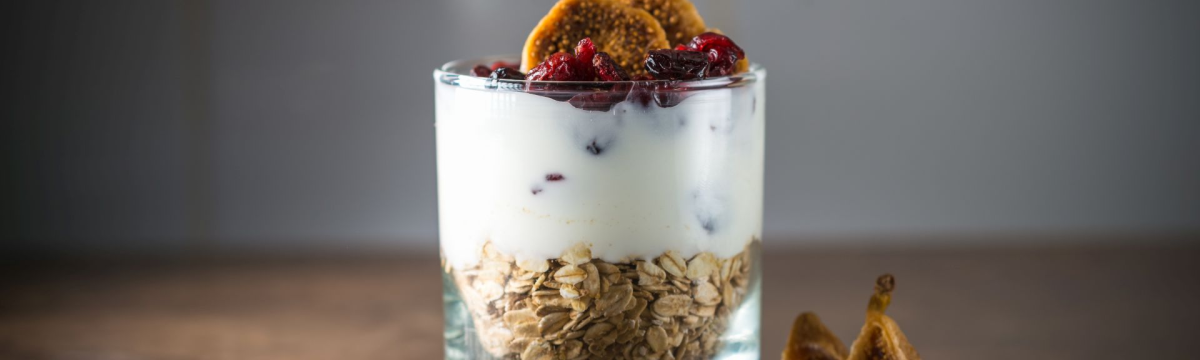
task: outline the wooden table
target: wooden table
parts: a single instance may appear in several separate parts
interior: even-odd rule
[[[257,256],[158,259],[116,258],[10,262],[0,265],[0,359],[441,359],[441,287],[436,254],[416,257],[394,254],[363,256],[336,255],[299,257]],[[792,318],[803,310],[815,310],[843,340],[851,341],[859,328],[875,275],[888,271],[896,274],[898,286],[890,312],[926,359],[1195,359],[1192,343],[1200,333],[1200,289],[1200,247],[1188,245],[981,249],[774,249],[768,241],[765,262],[763,335],[764,359],[778,358]]]

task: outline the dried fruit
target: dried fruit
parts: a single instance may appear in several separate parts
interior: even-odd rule
[[[920,356],[909,342],[894,320],[883,313],[890,303],[891,292],[894,290],[895,282],[893,275],[885,274],[877,279],[874,293],[868,305],[866,322],[856,340],[848,351],[842,342],[824,326],[815,314],[808,312],[801,314],[794,322],[788,342],[782,356],[782,360],[920,360]]]
[[[531,32],[525,43],[522,53],[522,69],[532,73],[533,66],[554,53],[570,51],[579,40],[590,37],[596,46],[596,50],[608,53],[618,65],[631,74],[642,74],[641,62],[646,50],[665,48],[669,46],[662,26],[651,14],[641,9],[628,6],[614,0],[560,0]]]
[[[712,32],[707,32],[695,36],[688,45],[689,49],[701,52],[705,54],[709,62],[709,67],[707,76],[712,77],[725,76],[735,74],[738,61],[745,58],[745,52],[738,46],[727,36]]]
[[[666,33],[666,38],[670,44],[684,43],[697,34],[707,31],[704,20],[691,2],[687,0],[621,0],[625,4],[645,10],[654,16],[659,22]]]
[[[565,179],[565,177],[560,173],[550,173],[545,176],[545,180],[548,181],[552,182],[561,181]]]
[[[895,281],[893,276],[888,273],[877,278],[875,289],[868,306],[866,322],[857,338],[851,347],[847,360],[873,360],[877,359],[898,360],[920,360],[920,356],[908,341],[896,322],[885,314],[886,310],[890,303],[891,294],[895,286]]]
[[[481,64],[475,66],[472,70],[472,75],[478,77],[487,77],[493,71],[486,66]]]
[[[593,58],[597,52],[594,44],[590,38],[585,37],[576,44],[575,51],[575,58],[579,61],[581,66],[590,67],[593,61]]]
[[[503,61],[494,61],[490,66],[490,70],[493,71],[497,70],[500,68],[509,68],[515,70],[520,68],[520,63],[510,63]]]
[[[488,77],[493,81],[498,80],[525,80],[526,76],[515,69],[506,67],[501,67],[491,72]]]
[[[592,62],[596,76],[599,80],[606,81],[626,81],[630,79],[629,75],[619,66],[612,59],[607,53],[599,52],[594,55]]]
[[[847,356],[848,352],[843,342],[826,327],[813,312],[805,312],[796,318],[792,327],[788,342],[783,352],[782,360],[842,360]]]
[[[709,64],[707,57],[703,53],[692,51],[670,50],[650,50],[646,56],[644,62],[646,71],[657,79],[682,80],[702,79],[706,77]]]
[[[552,55],[527,72],[526,78],[531,81],[586,81],[591,79],[586,77],[588,73],[587,69],[580,68],[579,64],[574,55],[564,52],[560,52]]]

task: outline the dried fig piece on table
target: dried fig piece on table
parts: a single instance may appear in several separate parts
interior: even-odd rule
[[[884,313],[891,302],[891,294],[895,287],[895,278],[890,274],[886,274],[879,277],[876,282],[875,291],[869,303],[866,316],[866,322],[851,348],[848,360],[920,360],[920,356],[907,339],[895,321]]]
[[[782,356],[782,360],[840,360],[845,359],[848,353],[845,344],[823,324],[817,315],[811,312],[805,312],[795,319],[787,345]]]

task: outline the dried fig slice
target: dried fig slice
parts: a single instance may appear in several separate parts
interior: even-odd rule
[[[844,360],[848,354],[845,344],[823,324],[817,315],[811,312],[805,312],[796,318],[782,356],[782,360]]]
[[[643,66],[644,56],[648,50],[669,47],[663,28],[651,14],[643,10],[628,6],[615,0],[560,0],[533,30],[527,39],[523,48],[521,70],[526,73],[544,59],[557,52],[572,52],[576,43],[585,38],[590,38],[596,44],[596,51],[606,53],[624,70],[633,77],[645,73]]]
[[[681,44],[687,44],[693,37],[706,31],[705,23],[693,4],[688,0],[620,0],[630,6],[645,10],[657,19],[666,32],[666,38],[670,46]]]
[[[867,308],[866,322],[851,348],[848,360],[920,360],[920,356],[908,341],[896,322],[884,313],[890,304],[891,294],[895,286],[895,278],[890,274],[884,274],[877,279],[874,293]]]

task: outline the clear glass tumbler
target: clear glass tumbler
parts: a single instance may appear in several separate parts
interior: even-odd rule
[[[545,82],[494,80],[467,75],[473,66],[500,60],[515,61],[516,57],[496,57],[448,63],[435,71],[437,171],[441,254],[443,261],[446,359],[758,359],[759,351],[760,295],[760,244],[762,216],[764,149],[764,70],[757,65],[737,76],[695,81]]]

